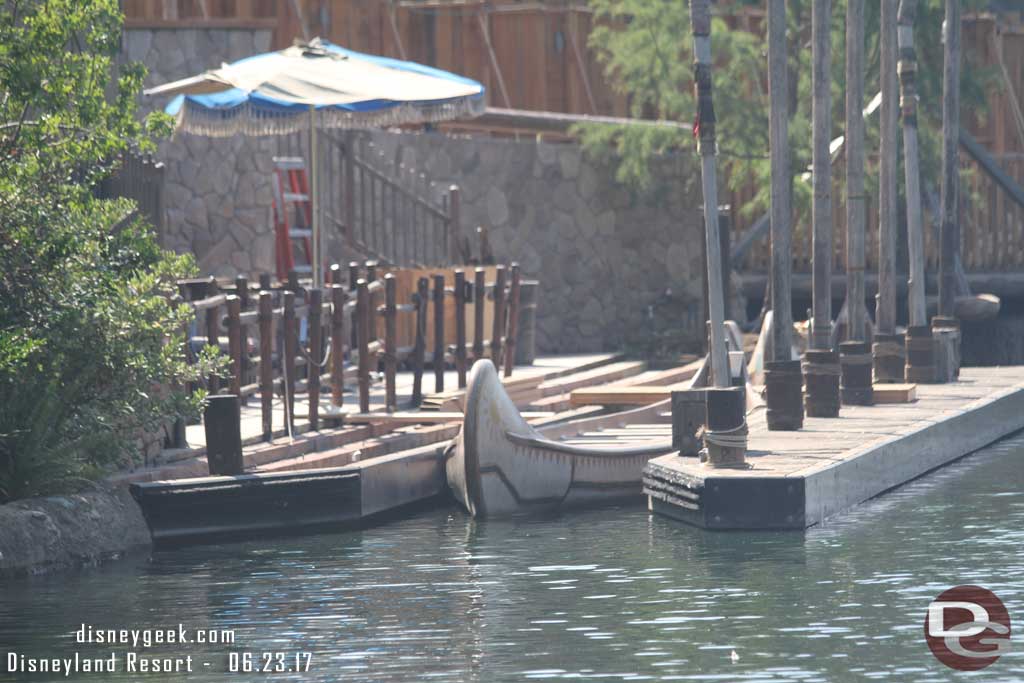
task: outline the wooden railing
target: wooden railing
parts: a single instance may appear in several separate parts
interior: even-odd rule
[[[434,372],[434,392],[445,392],[445,368],[450,362],[456,370],[458,388],[465,388],[469,361],[489,357],[508,376],[512,373],[517,346],[521,280],[519,266],[475,269],[471,283],[462,269],[432,273],[430,279],[418,271],[396,269],[387,273],[374,262],[350,263],[346,276],[338,264],[331,267],[325,289],[302,287],[293,273],[287,283],[273,283],[264,275],[255,289],[244,276],[229,285],[212,279],[181,281],[178,289],[195,313],[185,351],[192,359],[201,346],[209,346],[230,359],[227,377],[210,376],[203,383],[209,392],[235,394],[243,400],[259,397],[263,438],[270,441],[274,434],[274,395],[284,398],[280,422],[289,434],[295,432],[295,395],[305,393],[309,404],[308,421],[311,429],[318,429],[322,419],[343,419],[345,376],[354,366],[360,414],[370,412],[371,373],[383,368],[386,412],[397,410],[397,370],[403,362],[414,372],[410,402],[414,407],[423,401],[423,376],[428,363]],[[325,389],[330,392],[330,412],[322,415],[320,398]]]
[[[95,189],[96,196],[102,198],[126,197],[135,201],[138,208],[138,213],[149,221],[159,233],[165,228],[164,193],[165,167],[163,163],[155,160],[152,155],[144,155],[133,152],[124,152],[119,163],[112,174],[101,181]]]
[[[347,244],[359,253],[406,266],[438,266],[462,262],[461,254],[465,239],[459,234],[460,214],[459,188],[454,185],[439,189],[424,174],[401,164],[393,174],[376,158],[381,154],[368,145],[359,145],[357,136],[324,131],[326,157],[321,168],[326,185],[330,190],[324,198],[323,213],[327,229],[341,230]]]

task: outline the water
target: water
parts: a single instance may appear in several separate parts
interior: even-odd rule
[[[194,657],[192,675],[76,674],[77,681],[331,681],[510,680],[555,679],[751,681],[878,681],[1024,680],[1024,436],[981,452],[804,533],[708,533],[654,517],[641,508],[620,508],[521,522],[473,522],[456,509],[438,510],[377,529],[274,541],[166,551],[85,571],[0,584],[0,655],[12,650],[35,656],[99,656],[110,648],[75,644],[73,634],[84,622],[98,628],[174,627],[234,630],[235,645],[160,646],[147,650]],[[922,638],[926,604],[945,588],[962,583],[980,584],[1000,595],[1015,620],[1014,650],[987,669],[975,674],[956,673],[933,659]],[[288,653],[312,653],[308,673],[227,673],[230,651]],[[61,675],[0,675],[0,680],[65,680]]]

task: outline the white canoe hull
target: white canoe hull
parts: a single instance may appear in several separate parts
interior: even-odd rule
[[[449,450],[446,465],[448,483],[456,499],[475,517],[504,516],[642,496],[642,472],[647,460],[672,451],[670,440],[636,447],[611,448],[573,446],[546,438],[525,421],[505,391],[492,362],[482,359],[473,366],[467,391],[465,416],[462,429]]]

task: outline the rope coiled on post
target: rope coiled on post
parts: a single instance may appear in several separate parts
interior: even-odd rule
[[[705,426],[701,427],[697,433],[697,437],[704,440],[705,444],[709,444],[724,448],[739,448],[745,450],[747,446],[748,428],[745,422],[740,425],[730,430],[712,430]]]

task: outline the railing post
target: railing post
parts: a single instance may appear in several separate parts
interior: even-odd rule
[[[259,295],[260,376],[261,413],[264,441],[272,440],[273,368],[272,364],[273,344],[273,309],[272,294],[264,289]]]
[[[494,289],[494,314],[491,344],[491,358],[496,367],[501,367],[502,357],[502,350],[504,330],[506,271],[505,266],[499,265],[496,270]]]
[[[241,358],[240,385],[246,385],[251,365],[248,348],[248,326],[241,325],[239,333],[241,341]],[[239,275],[236,279],[236,294],[239,300],[240,306],[240,312],[244,312],[250,309],[251,303],[248,281],[247,277],[243,275]],[[248,397],[243,396],[239,393],[240,404],[244,406],[248,404]]]
[[[369,359],[369,299],[368,284],[365,279],[358,279],[357,284],[357,297],[356,320],[358,355],[358,381],[360,413],[369,413],[369,374],[370,370]]]
[[[461,207],[460,190],[457,185],[450,185],[448,195],[448,224],[445,238],[448,250],[448,255],[453,265],[461,262],[459,251],[460,247],[461,227]]]
[[[207,345],[213,348],[219,356],[219,335],[220,321],[218,320],[219,310],[219,306],[211,306],[206,311],[206,319]],[[219,379],[216,374],[211,373],[208,379],[208,389],[210,394],[216,394],[220,387]],[[206,296],[209,297],[216,296],[218,292],[218,287],[215,278],[211,277],[209,283]]]
[[[319,288],[310,289],[308,302],[309,310],[308,319],[309,341],[309,351],[307,379],[307,389],[309,408],[308,418],[311,430],[318,430],[319,414],[320,384],[321,366],[323,352],[322,335],[322,306],[323,290]]]
[[[240,316],[241,310],[241,302],[239,296],[229,295],[227,299],[228,321],[228,345],[231,364],[230,392],[239,398],[241,394],[243,361],[242,356],[242,346]]]
[[[508,317],[507,338],[505,348],[504,376],[508,378],[512,374],[515,362],[518,328],[518,321],[520,297],[521,279],[520,265],[514,262],[511,266],[511,277],[510,300],[508,310]]]
[[[295,293],[299,292],[301,288],[299,282],[297,270],[292,270],[288,271],[287,276],[287,289]]]
[[[349,132],[344,148],[343,160],[344,166],[343,172],[344,190],[344,224],[343,235],[345,239],[345,246],[351,249],[354,232],[355,204],[354,151],[351,145],[353,135]]]
[[[348,264],[348,285],[350,296],[356,298],[357,283],[360,278],[361,270],[361,263],[353,261]],[[358,318],[353,318],[350,336],[351,336],[350,349],[355,350],[358,348],[358,341],[357,337],[358,331]]]
[[[473,293],[474,311],[474,333],[473,356],[474,362],[484,357],[484,326],[486,291],[486,273],[484,268],[476,268],[474,275]]]
[[[344,351],[345,339],[344,328],[345,306],[347,298],[346,289],[335,279],[331,289],[332,305],[331,336],[331,365],[332,403],[335,407],[341,407],[343,403],[344,381]]]
[[[206,438],[207,458],[210,475],[239,475],[243,473],[244,467],[240,429],[240,407],[237,395],[221,395],[208,398],[204,414],[204,426]]]
[[[377,307],[378,296],[376,292],[370,292],[369,302],[370,340],[375,340],[379,338],[376,313]],[[366,278],[368,284],[378,281],[377,280],[377,275],[378,262],[374,260],[369,260],[365,261]]]
[[[417,291],[415,295],[416,313],[416,326],[415,343],[413,357],[413,366],[414,376],[413,381],[412,400],[413,406],[419,406],[422,401],[422,381],[425,359],[425,353],[426,341],[425,337],[429,282],[426,277],[420,277],[417,283]]]
[[[433,363],[435,378],[435,392],[444,392],[445,352],[445,331],[444,308],[445,288],[444,275],[440,274],[433,275],[434,283],[433,297],[434,303],[434,334]]]
[[[466,287],[465,274],[462,269],[455,269],[454,274],[454,296],[456,337],[454,358],[457,374],[458,388],[464,388],[466,384],[466,331],[465,308],[465,295]]]
[[[286,426],[290,432],[294,432],[295,423],[294,414],[295,380],[296,371],[295,358],[297,351],[297,323],[295,309],[295,293],[288,289],[284,294],[284,357],[281,362],[284,370],[284,379],[283,386],[285,397],[284,403],[285,407]]]
[[[385,295],[385,333],[384,337],[385,349],[384,353],[386,390],[385,398],[386,410],[392,413],[397,407],[396,381],[397,361],[396,338],[397,334],[396,325],[397,320],[396,281],[394,274],[390,273],[384,277]]]

